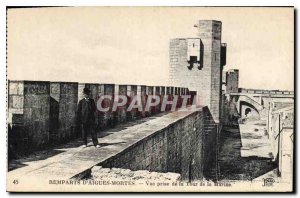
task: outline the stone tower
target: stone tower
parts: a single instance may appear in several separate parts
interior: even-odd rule
[[[216,122],[219,122],[221,102],[220,104],[221,94],[222,73],[223,67],[226,63],[226,44],[221,44],[221,34],[222,24],[220,21],[210,20],[200,20],[196,25],[198,32],[197,38],[181,38],[171,39],[169,53],[170,51],[170,74],[169,78],[171,85],[178,86],[188,87],[190,90],[197,91],[198,105],[208,106],[213,117]]]
[[[226,94],[235,93],[239,92],[238,91],[239,75],[239,70],[235,69],[231,69],[233,70],[228,70],[226,73]]]

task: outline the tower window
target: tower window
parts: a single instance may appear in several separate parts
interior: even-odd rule
[[[191,70],[193,67],[194,63],[197,63],[197,56],[190,56],[190,60],[187,62],[189,63],[188,68],[189,69]]]

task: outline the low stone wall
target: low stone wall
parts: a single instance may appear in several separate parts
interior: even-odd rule
[[[107,168],[116,168],[129,169],[134,171],[139,170],[144,170],[160,172],[171,172],[180,173],[182,180],[194,180],[203,178],[203,166],[204,160],[203,156],[204,138],[204,119],[202,110],[198,110],[190,114],[182,119],[175,122],[141,140],[131,147],[99,164],[100,165]]]
[[[56,179],[84,179],[93,172],[93,167],[102,166],[101,170],[111,172],[118,177],[120,169],[128,169],[125,171],[140,171],[137,173],[144,173],[149,176],[147,172],[174,173],[180,174],[180,179],[187,181],[200,180],[204,178],[207,180],[212,180],[204,176],[204,172],[208,172],[214,175],[217,175],[210,170],[216,170],[214,164],[210,163],[216,159],[217,141],[211,137],[215,137],[214,131],[205,126],[210,119],[206,120],[205,115],[208,113],[200,107],[187,111],[178,111],[172,112],[158,116],[154,116],[149,119],[145,119],[135,125],[120,126],[117,133],[114,133],[115,129],[109,130],[107,134],[100,139],[101,148],[90,147],[86,148],[77,148],[69,149],[65,152],[39,161],[35,164],[11,171],[10,174],[13,178],[18,175],[22,175],[27,177],[42,175],[49,178]],[[154,177],[159,176],[154,173]],[[213,155],[205,155],[209,153]]]
[[[95,180],[112,181],[110,182],[116,181],[121,182],[119,181],[124,181],[129,182],[127,181],[138,182],[156,181],[163,182],[176,182],[180,180],[180,174],[176,173],[172,173],[168,172],[169,173],[152,172],[145,170],[133,171],[128,169],[112,168],[104,168],[100,166],[96,166],[91,169],[91,176],[86,180]]]

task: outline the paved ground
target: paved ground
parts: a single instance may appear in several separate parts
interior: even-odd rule
[[[187,112],[174,112],[167,114],[163,114],[148,118],[126,125],[122,125],[117,128],[106,131],[102,133],[103,137],[98,139],[101,146],[101,148],[95,148],[93,145],[86,148],[79,147],[83,143],[80,141],[75,141],[67,145],[51,149],[47,151],[38,152],[34,155],[17,161],[15,160],[10,166],[12,169],[15,163],[15,168],[21,164],[23,167],[18,168],[9,172],[8,173],[8,178],[18,178],[30,176],[57,179],[68,179],[88,169],[113,156],[137,142],[153,133],[186,116],[191,113],[186,111]],[[160,119],[154,119],[158,117]]]
[[[252,156],[263,157],[268,158],[272,156],[270,154],[271,150],[271,146],[270,142],[268,138],[266,122],[264,121],[249,121],[244,124],[239,124],[240,130],[242,143],[241,154],[242,157],[248,157]]]
[[[219,159],[220,177],[221,180],[252,180],[274,169],[275,167],[274,165],[268,157],[266,157],[268,152],[265,150],[268,146],[266,142],[265,135],[262,134],[263,128],[266,126],[261,122],[252,122],[247,124],[228,128],[223,128],[220,137],[220,157]]]
[[[11,160],[8,165],[8,169],[9,171],[34,164],[38,162],[36,161],[41,161],[54,156],[74,149],[79,147],[83,145],[84,143],[82,139],[76,139],[74,140],[69,142],[65,144],[61,144],[59,145],[53,146],[46,150],[37,151],[27,156],[20,157],[17,159]],[[162,113],[155,116],[141,119],[131,122],[127,122],[123,124],[121,124],[112,129],[107,130],[103,131],[98,131],[98,135],[99,141],[100,146],[106,146],[118,143],[116,142],[108,142],[101,138],[108,136],[135,125],[143,123],[161,116],[165,114],[166,113]],[[93,146],[90,136],[89,138],[90,140],[88,146]]]

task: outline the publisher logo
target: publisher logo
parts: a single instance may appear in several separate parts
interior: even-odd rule
[[[276,181],[272,178],[265,178],[264,180],[263,178],[263,183],[264,181],[263,186],[273,186],[273,183]]]

